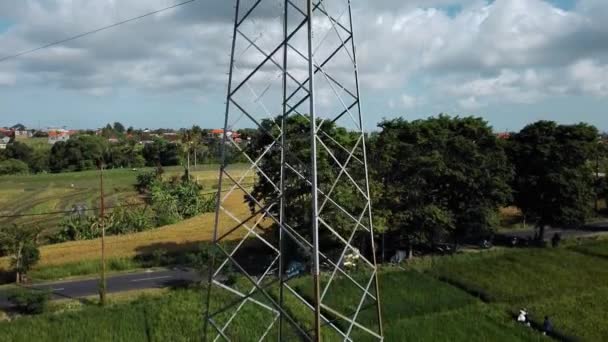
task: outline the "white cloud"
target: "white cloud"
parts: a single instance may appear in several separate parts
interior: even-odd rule
[[[12,73],[4,72],[0,72],[0,86],[12,86],[16,84],[16,76]]]
[[[417,100],[415,97],[407,95],[408,94],[403,94],[400,99],[401,104],[403,108],[410,109],[416,107],[418,101]]]
[[[396,108],[413,108],[421,106],[421,100],[408,94],[400,95],[405,87],[429,94],[424,98],[441,97],[442,103],[453,102],[468,110],[495,102],[532,103],[550,95],[572,93],[605,97],[608,65],[608,26],[604,16],[608,14],[608,0],[580,0],[573,11],[564,11],[543,0],[385,0],[355,2],[355,21],[360,24],[355,29],[362,87],[373,92],[392,92],[393,101],[387,105]],[[223,1],[201,1],[181,8],[32,54],[14,61],[9,70],[0,69],[0,86],[25,86],[29,83],[46,84],[64,88],[81,90],[99,96],[111,94],[106,88],[127,87],[143,91],[178,91],[213,92],[225,89],[231,29],[232,3]],[[172,4],[168,0],[82,0],[30,0],[9,5],[0,3],[0,12],[17,24],[0,36],[2,51],[21,51]],[[255,42],[268,49],[282,32],[279,27],[268,27],[269,20],[277,15],[277,9],[269,5],[258,13],[257,28],[264,27],[265,35]],[[353,76],[347,65],[335,65],[339,81],[346,80]],[[294,75],[305,75],[303,61],[293,57]],[[318,19],[322,26],[315,35],[321,37],[333,28],[327,20]],[[331,35],[321,53],[327,53],[337,41]],[[263,57],[259,55],[239,66],[245,70]],[[459,5],[459,10],[447,11],[444,6]],[[322,94],[318,101],[322,106],[325,100]],[[269,68],[268,75],[275,75]]]
[[[479,102],[475,96],[470,96],[470,97],[463,99],[459,99],[458,103],[463,109],[468,110],[475,110],[485,106]]]
[[[604,97],[608,96],[608,65],[601,65],[592,60],[586,59],[587,60],[582,60],[574,64],[570,67],[569,73],[573,83],[577,86],[580,91],[599,97]]]

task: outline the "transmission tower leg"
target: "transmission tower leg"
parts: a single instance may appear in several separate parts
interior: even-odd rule
[[[215,251],[210,259],[206,300],[204,335],[206,340],[269,340],[290,341],[298,338],[306,341],[335,340],[351,341],[361,339],[382,341],[383,337],[366,146],[362,115],[351,0],[237,0],[234,21],[220,173],[213,239]],[[240,127],[258,128],[254,140],[246,144],[237,142],[229,132]],[[236,153],[248,162],[246,171],[234,170],[226,161]],[[242,209],[243,198],[249,206],[249,211]]]

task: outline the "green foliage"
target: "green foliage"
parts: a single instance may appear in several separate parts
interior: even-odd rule
[[[145,145],[142,152],[144,158],[147,166],[166,166],[181,165],[181,157],[180,148],[177,144],[168,142],[160,139],[156,139],[153,143]]]
[[[119,204],[112,210],[111,214],[112,220],[111,218],[112,225],[108,227],[106,233],[113,235],[120,235],[134,233],[144,231],[154,227],[153,218],[153,214],[149,208],[141,206],[141,203],[127,202],[128,203]]]
[[[107,140],[100,136],[82,135],[78,135],[65,142],[61,141],[54,144],[51,150],[49,165],[51,171],[54,172],[90,170],[96,168],[99,161],[104,161],[107,155],[109,146]]]
[[[31,315],[42,314],[45,310],[47,306],[48,302],[50,298],[50,293],[46,291],[27,289],[23,288],[23,289],[14,290],[13,292],[9,294],[8,299],[14,306],[17,311],[22,314]]]
[[[311,235],[310,185],[301,180],[301,176],[311,179],[311,171],[309,166],[311,158],[310,137],[311,125],[307,118],[300,116],[291,116],[285,119],[283,134],[289,136],[285,148],[285,161],[294,169],[285,172],[285,206],[287,213],[286,222],[303,236],[307,237]],[[266,155],[259,164],[260,167],[251,197],[245,198],[252,212],[261,210],[258,203],[271,204],[277,200],[277,186],[280,182],[281,153],[277,147],[266,151],[274,142],[274,137],[280,135],[281,116],[272,120],[268,119],[264,120],[252,139],[246,153],[255,159],[262,154]],[[335,185],[331,196],[334,201],[351,213],[363,211],[364,202],[359,191],[346,176],[342,175],[341,181]],[[335,147],[337,142],[343,146],[354,146],[358,137],[328,121],[319,122],[319,129],[325,137],[329,135],[335,142],[324,137],[324,142],[338,160],[345,161],[347,152]],[[332,159],[326,149],[319,146],[318,150],[317,177],[319,187],[328,193],[341,170]],[[343,214],[335,204],[329,203],[323,208],[323,217],[332,224],[333,228],[341,232],[351,232],[353,223],[352,219]],[[329,242],[336,237],[329,233],[327,229],[321,229],[321,241]],[[364,179],[359,170],[350,170],[350,175],[355,179]],[[279,205],[273,205],[268,208],[278,217]],[[360,148],[355,157],[361,158]],[[291,251],[295,251],[295,246],[287,248]]]
[[[113,130],[116,132],[120,134],[123,134],[125,132],[125,128],[123,124],[119,122],[114,122],[113,126]]]
[[[141,153],[141,147],[133,140],[126,140],[122,139],[117,143],[111,143],[105,160],[109,166],[114,168],[129,167],[141,167],[145,165],[145,161]]]
[[[48,314],[7,323],[0,323],[0,328],[9,341],[28,341],[33,339],[37,341],[77,340],[156,341],[199,341],[203,333],[200,315],[205,310],[203,292],[199,290],[178,290],[160,298],[139,300],[133,303],[116,305],[108,308],[86,307],[82,311],[57,315]],[[494,308],[477,303],[464,293],[426,277],[403,272],[388,278],[384,284],[382,301],[387,309],[385,315],[385,331],[390,341],[410,340],[421,341],[431,340],[450,341],[537,341],[542,338],[530,329],[522,329]],[[273,316],[253,305],[245,305],[227,333],[232,340],[247,341],[263,334],[266,327],[265,323],[273,320]],[[310,323],[310,309],[297,305],[290,296],[286,296],[286,304],[291,305],[291,313],[301,317],[303,321]],[[220,303],[227,303],[235,298],[222,291],[213,291],[212,296]],[[324,341],[341,341],[338,335],[325,333]],[[224,322],[231,316],[227,313],[217,317],[216,322]],[[355,329],[355,340],[367,340]],[[267,336],[276,336],[276,325]],[[396,298],[408,300],[401,306]],[[291,333],[292,327],[286,323],[286,331]],[[436,289],[439,294],[436,298],[432,295]],[[295,335],[285,340],[297,340]],[[416,292],[406,292],[407,289],[416,289]],[[212,306],[212,313],[220,307]],[[397,285],[404,284],[405,288]],[[426,307],[428,299],[430,305]]]
[[[32,156],[33,149],[27,145],[21,142],[15,141],[7,146],[6,150],[4,153],[8,159],[16,159],[21,161],[27,164]]]
[[[22,277],[38,262],[40,257],[37,245],[37,240],[42,230],[39,227],[10,225],[0,229],[0,246],[5,254],[9,255],[11,259],[11,265],[16,274],[16,282],[19,283],[22,281]]]
[[[52,241],[57,243],[69,241],[73,241],[94,239],[101,236],[101,231],[97,229],[95,224],[97,220],[96,216],[75,215],[71,215],[66,217],[60,222],[61,229],[56,235],[52,237]]]
[[[157,179],[152,183],[150,190],[150,203],[156,214],[156,220],[158,225],[166,225],[175,223],[181,220],[190,218],[205,212],[209,212],[214,210],[215,204],[212,197],[206,197],[201,194],[202,187],[189,179],[165,181]]]
[[[155,227],[153,220],[153,215],[149,208],[141,206],[141,203],[133,203],[117,204],[104,220],[106,235],[121,235],[144,231]],[[52,241],[56,243],[69,241],[88,240],[101,237],[102,233],[101,225],[99,223],[99,218],[95,216],[77,215],[71,215],[64,218],[61,222],[61,229],[56,235],[52,237]]]
[[[400,118],[380,123],[381,133],[372,137],[370,142],[373,189],[376,196],[375,216],[385,216],[389,233],[410,243],[432,243],[444,241],[449,238],[459,240],[478,239],[490,234],[496,226],[496,210],[510,199],[510,188],[508,183],[512,177],[512,172],[501,142],[496,138],[487,122],[473,117],[461,118],[442,115],[438,117],[408,122]]]
[[[588,162],[594,158],[598,140],[597,128],[585,124],[569,125],[561,125],[548,121],[540,121],[526,127],[512,137],[509,150],[510,157],[515,167],[516,175],[513,185],[515,196],[515,203],[523,212],[530,221],[535,221],[539,229],[539,240],[544,233],[544,227],[548,225],[562,227],[576,227],[582,225],[590,215],[593,198],[593,171]]]
[[[45,144],[43,148],[36,148],[33,152],[29,159],[29,166],[31,172],[36,173],[44,172],[49,170],[50,156],[50,149]]]
[[[85,260],[80,262],[35,268],[29,272],[30,278],[39,281],[44,281],[64,279],[69,277],[78,276],[96,275],[100,273],[101,267],[101,262],[98,260]],[[106,271],[111,272],[125,271],[140,268],[147,267],[147,264],[143,264],[133,258],[111,258],[106,261]]]
[[[28,166],[25,162],[15,159],[9,159],[4,161],[0,161],[0,175],[12,175],[27,174],[29,170]]]
[[[145,194],[145,193],[149,192],[155,182],[159,180],[162,175],[162,169],[159,168],[151,171],[145,171],[137,174],[136,179],[136,183],[135,187],[137,191],[141,194]]]
[[[459,255],[437,259],[431,273],[436,276],[458,286],[465,288],[470,292],[479,294],[487,300],[502,302],[515,305],[527,305],[526,303],[545,298],[557,298],[564,296],[575,295],[590,288],[605,286],[608,282],[608,259],[592,258],[588,256],[565,249],[536,249],[513,251],[501,254],[488,252],[477,255]]]
[[[574,337],[575,340],[586,341],[604,341],[608,333],[608,329],[602,324],[596,323],[608,321],[608,287],[600,287],[598,288],[590,288],[572,296],[562,296],[554,298],[549,298],[535,302],[527,307],[534,321],[540,324],[542,324],[545,315],[549,315],[557,331],[563,335]]]

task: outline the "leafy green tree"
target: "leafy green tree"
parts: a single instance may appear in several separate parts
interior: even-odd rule
[[[180,148],[177,144],[173,143],[168,143],[167,141],[160,139],[156,139],[153,143],[145,145],[142,152],[147,166],[173,166],[181,164],[181,159],[180,157],[181,153]]]
[[[494,135],[490,126],[480,118],[467,117],[463,118],[442,115],[426,120],[406,121],[400,118],[380,123],[381,133],[371,140],[370,162],[377,195],[375,206],[376,216],[381,217],[387,222],[389,236],[395,236],[393,240],[406,242],[411,253],[413,244],[422,243],[432,244],[450,239],[457,242],[469,239],[478,239],[491,234],[496,224],[495,218],[498,208],[510,199],[511,190],[508,184],[513,174],[501,142]]]
[[[593,169],[589,162],[593,157],[598,144],[598,132],[596,128],[587,124],[567,125],[560,125],[550,121],[539,121],[526,127],[512,137],[510,145],[510,157],[515,167],[516,175],[513,185],[515,193],[515,203],[523,212],[530,221],[536,222],[537,238],[542,241],[546,226],[569,227],[576,227],[584,223],[590,214],[593,200]]]
[[[9,159],[4,161],[0,161],[0,175],[6,175],[27,174],[29,170],[28,165],[24,162],[20,160],[14,159]]]
[[[41,232],[40,228],[33,226],[23,226],[11,225],[0,229],[0,245],[5,253],[10,256],[11,261],[11,265],[16,275],[16,283],[21,283],[25,275],[38,261],[40,257],[37,242],[38,237]]]
[[[52,172],[73,171],[79,171],[95,169],[100,160],[104,161],[108,159],[108,154],[109,148],[107,140],[102,137],[87,135],[78,135],[65,142],[58,142],[53,145],[50,156],[49,167]]]
[[[34,150],[29,160],[29,165],[30,171],[36,173],[45,172],[49,170],[50,154],[50,148],[39,148]]]
[[[116,133],[123,134],[125,133],[125,128],[123,124],[119,122],[114,122],[113,127],[113,129]]]
[[[28,163],[33,153],[33,149],[29,146],[21,142],[15,141],[7,146],[5,153],[8,159],[16,159],[26,163]]]
[[[285,222],[302,236],[310,240],[311,234],[311,186],[301,178],[310,179],[311,175],[310,165],[311,155],[310,133],[311,127],[309,120],[301,116],[291,116],[285,119],[283,132],[287,137],[285,148],[285,161],[291,167],[286,170],[284,179],[285,189],[284,198],[286,211]],[[259,164],[259,169],[252,192],[252,197],[246,196],[245,200],[249,205],[252,213],[260,211],[262,202],[276,218],[279,214],[276,186],[280,183],[281,152],[273,144],[274,138],[280,135],[281,116],[274,119],[266,119],[261,122],[262,127],[255,132],[251,144],[245,148],[249,156],[255,160],[259,155],[266,154]],[[327,202],[319,215],[325,222],[329,222],[338,233],[348,234],[353,230],[354,222],[337,207],[337,203],[349,213],[361,213],[366,202],[347,176],[343,175],[332,191],[332,186],[340,173],[340,169],[333,161],[326,149],[319,145],[318,152],[317,176],[319,188],[327,195],[330,191],[333,202]],[[335,142],[331,141],[324,134],[321,138],[337,159],[343,163],[346,159],[346,152],[336,147],[335,141],[343,146],[354,146],[357,139],[356,135],[326,120],[322,122],[319,119],[320,131],[332,138]],[[328,247],[337,240],[327,228],[320,230],[320,241]],[[295,241],[288,240],[286,249],[290,254],[288,258],[305,258],[305,252],[298,256]],[[353,241],[365,253],[367,249],[361,228]],[[363,180],[362,168],[358,167],[348,171],[354,179]],[[356,152],[354,157],[362,159],[362,153]],[[324,197],[320,197],[320,206],[324,201]],[[361,181],[358,185],[364,187]]]

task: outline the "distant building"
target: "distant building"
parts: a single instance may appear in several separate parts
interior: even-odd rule
[[[218,138],[222,138],[224,135],[224,130],[222,129],[212,129],[210,133],[211,136],[214,136]]]
[[[502,132],[500,133],[496,133],[496,137],[499,139],[504,140],[509,140],[511,137],[511,133],[507,132]]]
[[[48,133],[48,143],[52,145],[60,141],[68,141],[72,135],[76,133],[76,131],[71,131],[63,129],[58,129],[54,130],[49,130]]]
[[[163,139],[164,139],[170,142],[179,142],[180,138],[178,134],[176,133],[169,132],[167,133],[163,133],[162,135]]]
[[[0,138],[7,137],[12,137],[13,133],[13,131],[9,129],[4,127],[0,127]]]
[[[10,137],[6,136],[0,139],[0,150],[2,150],[6,149],[11,139]]]
[[[232,139],[233,140],[237,143],[243,142],[241,136],[238,132],[234,132],[229,130],[225,133],[227,137]],[[210,136],[213,137],[220,139],[224,137],[224,130],[222,129],[214,129],[210,132]]]
[[[24,131],[16,131],[14,132],[14,136],[15,140],[19,141],[28,139],[32,137],[33,135],[32,131],[26,130]]]

